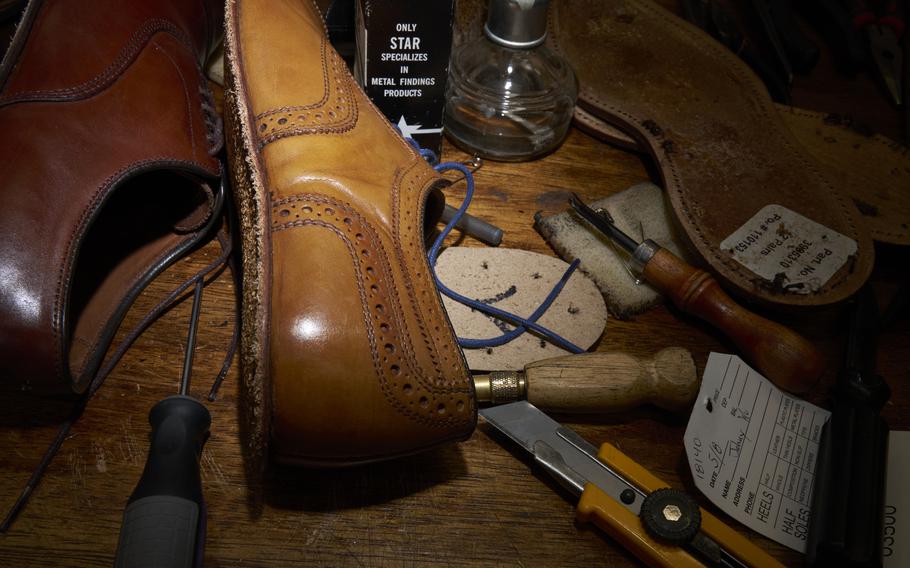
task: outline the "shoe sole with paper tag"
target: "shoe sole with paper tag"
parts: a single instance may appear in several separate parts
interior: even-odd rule
[[[870,274],[874,256],[871,239],[852,204],[840,195],[838,186],[788,130],[759,79],[734,54],[692,26],[647,0],[572,0],[551,5],[551,40],[572,62],[580,83],[579,105],[598,119],[611,123],[640,142],[654,158],[671,205],[688,239],[716,275],[739,294],[767,304],[799,306],[826,305],[843,300],[857,291]],[[720,243],[744,227],[750,235],[736,242],[760,251],[780,237],[771,225],[749,223],[764,206],[777,204],[822,226],[850,243],[833,247],[795,232],[782,247],[794,255],[801,268],[819,269],[815,261],[829,268],[830,277],[788,280],[794,274],[783,267],[770,278],[742,261]],[[832,254],[819,257],[827,248]]]

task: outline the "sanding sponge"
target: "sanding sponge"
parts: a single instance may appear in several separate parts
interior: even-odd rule
[[[610,313],[621,319],[628,319],[660,303],[663,299],[656,290],[644,282],[638,284],[627,268],[629,257],[606,237],[598,233],[573,212],[569,211],[544,218],[540,213],[535,215],[535,228],[561,258],[569,262],[580,259],[580,269],[592,278],[603,294]],[[683,241],[660,188],[651,183],[643,183],[590,204],[593,209],[606,209],[621,230],[637,241],[649,239],[691,263],[691,256],[682,245]]]

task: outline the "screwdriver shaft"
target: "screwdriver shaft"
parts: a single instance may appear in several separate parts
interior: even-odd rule
[[[189,329],[188,333],[182,378],[179,393],[181,395],[188,396],[196,339],[203,287],[203,279],[199,278],[196,282]]]

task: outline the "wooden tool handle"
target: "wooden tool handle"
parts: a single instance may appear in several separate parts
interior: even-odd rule
[[[816,348],[803,337],[786,327],[761,317],[747,310],[732,300],[720,287],[714,278],[704,271],[692,267],[665,249],[660,249],[643,268],[645,279],[672,299],[681,310],[701,318],[717,327],[733,340],[743,355],[769,379],[783,389],[798,393],[808,391],[816,384],[825,368],[824,360]]]
[[[599,352],[573,355],[535,362],[525,368],[528,401],[546,410],[563,413],[599,413],[623,411],[648,402],[675,412],[688,407],[697,395],[699,384],[693,359],[687,350],[679,347],[670,347],[661,351],[652,358],[639,358],[628,354]]]

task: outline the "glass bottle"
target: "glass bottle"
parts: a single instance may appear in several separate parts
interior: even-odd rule
[[[461,46],[451,57],[447,87],[444,123],[446,135],[457,145],[469,152],[494,160],[521,161],[540,156],[556,148],[566,135],[572,116],[577,94],[576,79],[570,66],[564,58],[543,45],[547,31],[547,0],[491,0],[484,35]]]

